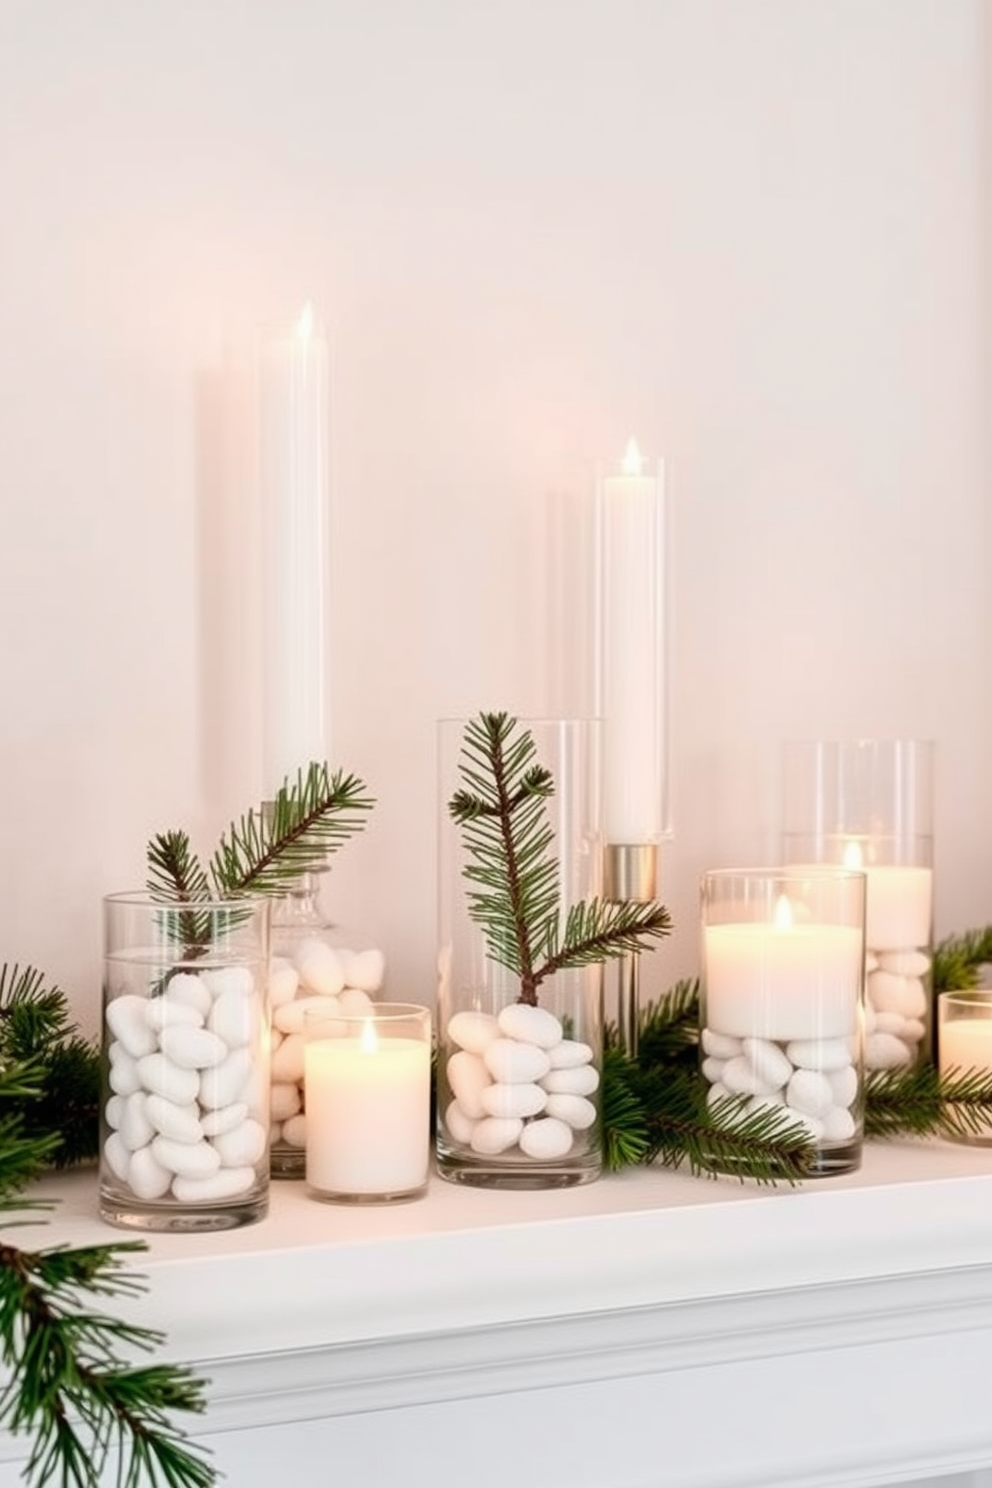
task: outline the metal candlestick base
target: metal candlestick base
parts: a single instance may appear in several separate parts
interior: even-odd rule
[[[608,844],[604,856],[604,898],[612,902],[647,903],[657,898],[658,864],[658,844]],[[629,1057],[636,1058],[638,1052],[640,1001],[640,952],[627,952],[617,959],[617,1027],[620,1046]]]

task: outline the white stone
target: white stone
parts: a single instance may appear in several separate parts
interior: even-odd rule
[[[229,991],[242,996],[249,996],[255,989],[254,977],[250,967],[242,964],[225,966],[206,970],[202,973],[202,977],[214,999]]]
[[[304,1058],[305,1040],[302,1033],[294,1033],[286,1036],[271,1058],[271,1079],[277,1083],[289,1083],[302,1081],[304,1077]]]
[[[202,1140],[204,1133],[200,1118],[199,1108],[195,1101],[180,1105],[154,1093],[146,1096],[146,1107],[148,1122],[154,1129],[147,1140],[156,1132],[175,1141],[196,1142]]]
[[[288,961],[282,958],[273,958],[271,965],[268,984],[268,996],[270,1008],[275,1009],[293,1000],[299,988],[299,974],[294,966]]]
[[[792,1108],[787,1108],[787,1112],[790,1122],[801,1129],[808,1139],[817,1143],[821,1141],[823,1136],[823,1122],[821,1118]]]
[[[873,950],[867,948],[866,953],[865,962],[866,972],[870,973],[879,967],[879,958]]]
[[[900,975],[923,979],[930,970],[931,958],[925,953],[916,949],[884,952],[878,956],[878,964],[883,970]]]
[[[353,1017],[368,1013],[374,1009],[374,1004],[368,992],[362,988],[352,987],[345,987],[339,995],[338,1001],[341,1013],[349,1017]]]
[[[830,1083],[834,1105],[843,1108],[847,1108],[854,1102],[858,1091],[858,1077],[857,1072],[853,1065],[848,1065],[844,1070],[830,1072],[827,1077]]]
[[[259,1122],[252,1119],[247,1119],[234,1129],[220,1134],[212,1139],[212,1144],[219,1154],[222,1166],[229,1168],[256,1165],[265,1152],[267,1144],[267,1129]]]
[[[551,1069],[563,1069],[574,1068],[592,1061],[593,1057],[593,1048],[587,1043],[570,1039],[563,1039],[558,1043],[547,1050]]]
[[[142,1084],[137,1061],[124,1051],[120,1044],[113,1044],[109,1051],[109,1060],[108,1083],[112,1091],[124,1099],[140,1089]]]
[[[506,1118],[484,1117],[476,1122],[471,1133],[469,1145],[473,1151],[481,1155],[496,1155],[505,1151],[514,1146],[519,1139],[524,1127],[523,1121],[517,1118]]]
[[[251,1189],[256,1180],[255,1170],[250,1167],[220,1169],[213,1176],[201,1177],[179,1175],[173,1180],[172,1191],[177,1201],[184,1204],[204,1203],[232,1198]]]
[[[759,1078],[748,1059],[742,1054],[727,1060],[723,1071],[722,1082],[730,1092],[736,1094],[771,1095],[775,1088]]]
[[[499,1026],[495,1016],[478,1010],[463,1010],[451,1016],[447,1026],[447,1035],[450,1040],[468,1052],[481,1055],[489,1044],[499,1036]]]
[[[926,1031],[926,1026],[922,1019],[905,1019],[903,1025],[901,1036],[905,1041],[915,1044],[924,1038]]]
[[[164,1167],[174,1174],[190,1177],[205,1177],[217,1171],[221,1165],[219,1154],[206,1140],[196,1143],[178,1142],[158,1134],[151,1143],[152,1156]]]
[[[549,1095],[544,1109],[546,1116],[563,1121],[574,1130],[586,1130],[594,1124],[597,1118],[597,1108],[593,1102],[582,1096],[564,1093]]]
[[[905,1017],[918,1018],[924,1013],[926,1006],[926,993],[922,982],[917,978],[903,976],[879,969],[868,978],[868,991],[873,1005],[877,1013],[898,1013]]]
[[[834,1038],[821,1040],[798,1040],[789,1042],[786,1046],[785,1053],[793,1065],[812,1070],[828,1072],[845,1068],[851,1061],[851,1051],[847,1040]]]
[[[824,1141],[848,1141],[855,1135],[856,1128],[854,1118],[849,1110],[842,1106],[834,1106],[822,1117],[823,1127],[822,1137]]]
[[[327,995],[335,995],[341,992],[345,985],[342,965],[333,947],[316,937],[310,937],[301,942],[294,957],[294,963],[301,980],[310,991]]]
[[[172,997],[167,993],[148,1000],[146,1016],[149,1028],[157,1033],[167,1026],[182,1025],[202,1028],[204,1021],[204,1016],[201,1010],[190,1003]]]
[[[194,973],[178,972],[169,979],[165,994],[171,1001],[193,1007],[201,1014],[201,1018],[205,1019],[210,1009],[213,999],[209,988],[200,976]]]
[[[279,1144],[283,1139],[283,1128],[281,1122],[270,1121],[269,1126],[269,1142],[270,1148]]]
[[[138,1147],[147,1147],[156,1131],[147,1111],[147,1102],[149,1098],[144,1091],[136,1091],[125,1099],[119,1128],[120,1139],[131,1152],[137,1152]]]
[[[382,950],[371,948],[350,956],[347,963],[347,979],[345,985],[350,989],[374,993],[381,988],[385,975],[385,958]]]
[[[302,1109],[302,1098],[299,1082],[277,1082],[272,1083],[270,1090],[270,1112],[272,1120],[282,1122],[288,1120]]]
[[[719,1059],[729,1059],[742,1052],[742,1040],[737,1037],[723,1034],[707,1027],[702,1030],[701,1037],[702,1046],[705,1053]]]
[[[115,1131],[110,1133],[104,1144],[103,1155],[106,1162],[116,1177],[122,1182],[127,1181],[131,1157],[130,1151],[124,1142],[119,1132]]]
[[[128,1173],[128,1184],[134,1195],[141,1200],[150,1201],[163,1197],[168,1191],[174,1175],[156,1160],[149,1146],[144,1146],[133,1154]]]
[[[498,1015],[498,1022],[501,1033],[507,1038],[516,1040],[548,1050],[563,1039],[563,1030],[560,1021],[547,1009],[520,1002],[505,1006]]]
[[[540,1081],[546,1091],[556,1094],[568,1094],[582,1096],[591,1095],[598,1087],[600,1082],[599,1073],[595,1066],[588,1064],[570,1069],[550,1070]]]
[[[153,1052],[157,1043],[155,1031],[148,1025],[146,1010],[149,1000],[134,994],[125,994],[107,1003],[105,1016],[107,1024],[115,1038],[127,1053],[136,1059]]]
[[[729,1091],[721,1082],[717,1082],[710,1087],[706,1094],[706,1103],[709,1108],[716,1106],[725,1101],[732,1098],[736,1098],[733,1092]]]
[[[258,1001],[254,996],[246,996],[232,988],[218,995],[208,1016],[207,1026],[229,1048],[255,1043],[260,1027],[260,1013]]]
[[[251,1088],[254,1067],[251,1052],[246,1048],[234,1049],[221,1064],[202,1071],[199,1077],[199,1099],[202,1105],[210,1109],[216,1109],[230,1105],[241,1099],[248,1099],[249,1108],[258,1103],[252,1101],[248,1093]]]
[[[206,1028],[196,1028],[181,1026],[172,1026],[162,1030],[160,1041],[161,1052],[174,1064],[184,1069],[195,1071],[211,1068],[219,1064],[227,1057],[229,1050],[223,1039]]]
[[[529,1083],[503,1084],[494,1083],[483,1088],[480,1094],[480,1102],[487,1116],[506,1118],[534,1116],[544,1109],[548,1100],[548,1093],[537,1084]]]
[[[205,1112],[200,1116],[200,1126],[203,1135],[209,1138],[218,1136],[232,1130],[247,1118],[250,1111],[246,1102],[237,1102],[228,1106]]]
[[[702,1060],[701,1071],[705,1079],[712,1084],[722,1081],[722,1075],[728,1061],[727,1059],[708,1056]]]
[[[865,1042],[865,1061],[867,1068],[881,1070],[898,1068],[909,1064],[913,1057],[910,1048],[899,1038],[891,1033],[877,1032],[869,1035]]]
[[[449,1057],[446,1067],[447,1079],[452,1093],[466,1117],[476,1121],[486,1114],[481,1102],[481,1091],[493,1082],[481,1056],[460,1049]]]
[[[465,1114],[457,1100],[452,1100],[447,1106],[444,1116],[444,1125],[451,1139],[458,1144],[469,1145],[476,1122]]]
[[[162,1052],[154,1052],[137,1061],[137,1070],[141,1085],[148,1091],[158,1094],[181,1105],[196,1099],[200,1084],[200,1077],[196,1070],[177,1065]]]
[[[111,1129],[118,1129],[123,1115],[125,1098],[117,1094],[113,1094],[107,1100],[104,1111],[105,1122]]]
[[[742,1039],[743,1052],[750,1062],[756,1074],[763,1084],[775,1088],[784,1087],[792,1072],[792,1064],[783,1052],[776,1044],[764,1039],[751,1037]]]
[[[831,1108],[833,1101],[833,1093],[828,1076],[814,1069],[800,1068],[795,1070],[786,1087],[786,1102],[794,1110],[810,1116],[818,1117]]]
[[[547,1074],[550,1068],[549,1056],[545,1050],[532,1043],[523,1043],[511,1038],[500,1038],[493,1041],[486,1049],[481,1057],[487,1070],[495,1080],[504,1083],[520,1083],[537,1081]]]
[[[536,1160],[551,1161],[566,1156],[572,1146],[574,1139],[572,1128],[565,1122],[551,1117],[542,1117],[527,1124],[519,1138],[521,1150],[529,1157]]]
[[[881,1012],[876,1014],[874,1031],[892,1033],[902,1037],[907,1021],[901,1013]]]
[[[286,1144],[297,1149],[304,1149],[306,1145],[306,1116],[302,1113],[298,1113],[286,1121],[282,1128],[282,1138]]]

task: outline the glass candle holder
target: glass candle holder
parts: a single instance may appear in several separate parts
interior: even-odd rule
[[[565,1187],[594,1180],[601,1172],[602,966],[562,967],[530,987],[520,969],[520,947],[508,914],[496,945],[472,912],[499,872],[499,853],[485,866],[467,851],[463,828],[453,821],[448,806],[458,789],[477,789],[486,768],[466,752],[466,722],[449,720],[440,723],[439,949],[436,1152],[438,1173],[447,1180],[481,1187],[526,1188]],[[531,761],[549,771],[555,787],[537,806],[545,835],[537,858],[547,866],[540,893],[545,905],[531,951],[532,971],[547,960],[552,924],[556,935],[574,906],[599,892],[602,856],[597,827],[597,728],[588,720],[518,720],[506,753],[523,746],[525,734],[533,746]]]
[[[783,856],[788,863],[838,864],[867,872],[866,945],[865,1065],[868,1070],[896,1069],[927,1060],[932,1055],[933,869],[933,744],[927,741],[903,740],[791,742],[785,746]]]
[[[103,904],[104,951],[99,1196],[101,1217],[113,1224],[152,1231],[201,1231],[230,1228],[262,1218],[268,1207],[269,1034],[266,1005],[268,967],[269,903],[262,898],[167,904],[137,893],[107,896]]]
[[[939,994],[937,1000],[937,1029],[938,1065],[941,1075],[978,1073],[992,1076],[992,990],[975,989],[947,991]],[[992,1147],[992,1123],[986,1122],[978,1129],[953,1135],[950,1139],[966,1145]]]
[[[418,1197],[426,1191],[430,1151],[431,1022],[429,1009],[413,1004],[384,1002],[352,1017],[317,1006],[306,1009],[304,1020],[304,1076],[308,1123],[305,1178],[308,1192],[317,1199],[359,1203],[381,1203]]]
[[[812,1173],[820,1175],[849,1171],[860,1166],[863,1131],[863,1001],[865,874],[853,870],[759,868],[710,871],[703,876],[701,888],[701,944],[700,1057],[711,1108],[730,1095],[747,1098],[748,1110],[779,1106],[808,1133],[817,1148]]]

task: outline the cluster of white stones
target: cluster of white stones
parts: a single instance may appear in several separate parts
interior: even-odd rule
[[[453,1142],[480,1156],[519,1153],[535,1161],[551,1161],[564,1157],[572,1148],[576,1133],[592,1128],[597,1118],[597,1105],[591,1098],[599,1087],[599,1074],[593,1063],[593,1049],[586,1043],[564,1037],[562,1024],[549,1010],[518,1002],[503,1007],[497,1016],[467,1009],[452,1015],[446,1027],[446,1039],[458,1047],[446,1060],[445,1073],[452,1097],[444,1112],[445,1129]]]
[[[372,1007],[371,996],[381,988],[385,973],[385,958],[378,948],[358,952],[334,946],[318,935],[310,935],[301,940],[289,957],[272,957],[269,985],[269,1001],[272,1028],[270,1118],[270,1147],[302,1153],[306,1146],[306,1122],[304,1088],[304,1020],[307,1009],[318,1008],[330,1015],[354,1016]]]
[[[928,1004],[927,981],[931,967],[931,956],[922,949],[912,948],[903,950],[868,951],[866,956],[865,1065],[868,1070],[885,1070],[907,1066],[917,1061],[927,1029],[926,1021]]]
[[[139,1201],[175,1200],[181,1206],[223,1201],[248,1193],[266,1172],[268,1071],[260,1061],[263,1009],[252,971],[242,964],[194,972],[176,972],[156,996],[126,992],[107,1001],[106,1010],[109,1096],[103,1111],[108,1132],[101,1151],[105,1167]]]
[[[858,1074],[852,1059],[852,1039],[840,1038],[776,1040],[728,1035],[707,1027],[700,1032],[703,1051],[702,1073],[711,1086],[706,1096],[710,1106],[729,1096],[749,1096],[745,1110],[751,1112],[782,1106],[816,1143],[841,1144],[854,1138],[858,1124],[852,1109],[858,1097]]]

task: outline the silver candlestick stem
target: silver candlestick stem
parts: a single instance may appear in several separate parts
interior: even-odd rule
[[[604,850],[604,898],[612,902],[647,903],[656,899],[658,876],[658,844],[608,844]],[[640,997],[640,952],[625,952],[617,961],[617,1026],[620,1046],[633,1059],[638,1053]]]

